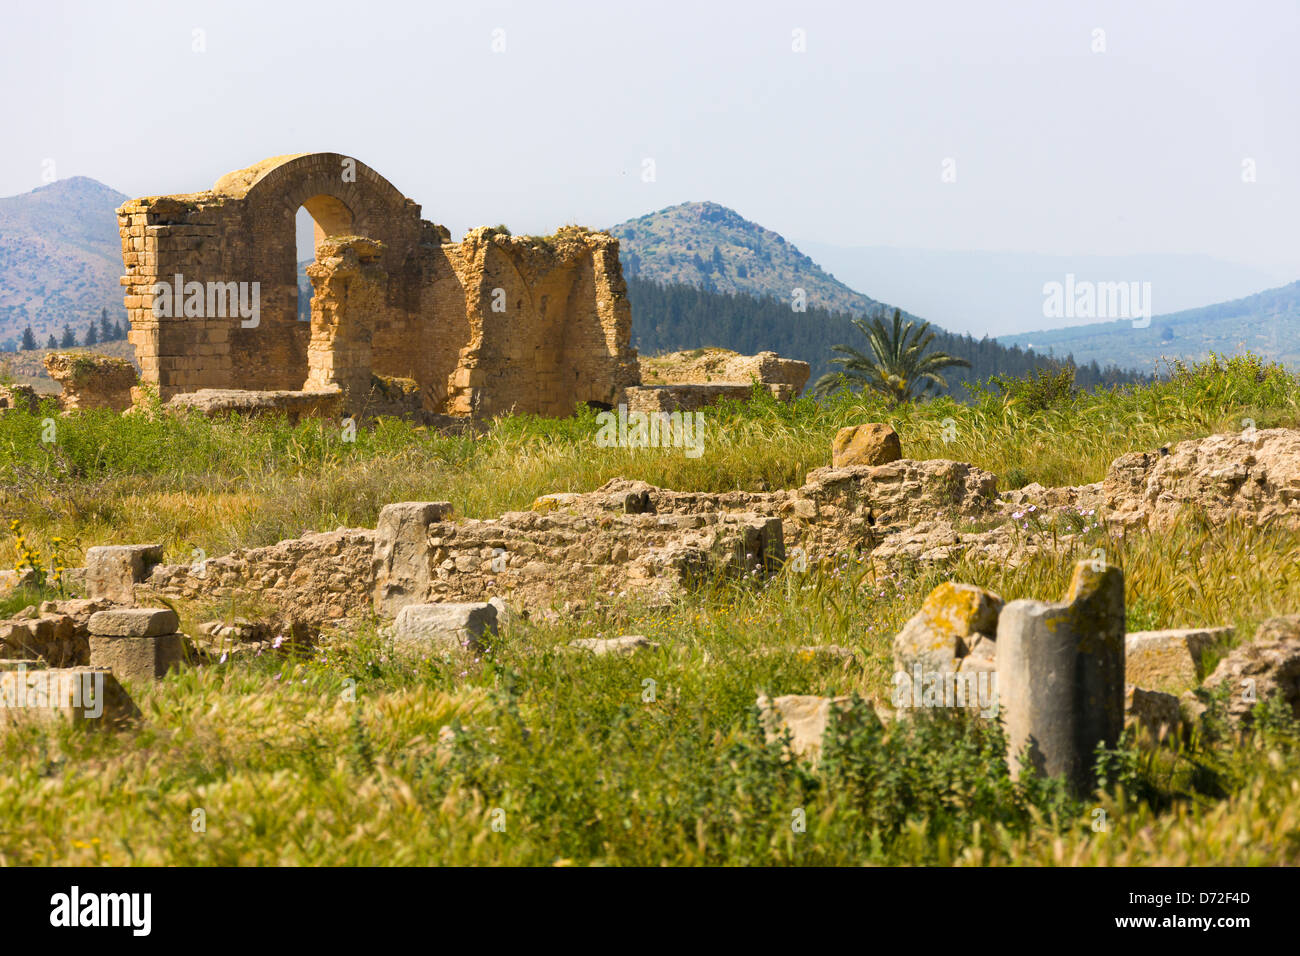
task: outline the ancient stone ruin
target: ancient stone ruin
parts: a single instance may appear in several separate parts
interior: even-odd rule
[[[120,412],[130,408],[133,402],[132,390],[137,385],[138,377],[134,367],[128,360],[85,352],[49,352],[44,358],[44,365],[50,377],[61,385],[60,406],[65,411],[104,409]]]
[[[681,492],[616,478],[594,492],[545,494],[528,509],[487,519],[459,519],[447,502],[395,502],[384,507],[375,526],[316,533],[191,564],[167,564],[158,544],[91,547],[81,572],[88,598],[45,602],[0,622],[0,709],[20,699],[30,716],[113,723],[134,708],[122,687],[144,689],[178,667],[325,638],[367,621],[379,623],[397,652],[419,656],[481,652],[488,640],[508,639],[521,622],[564,618],[634,600],[648,607],[668,607],[715,574],[760,581],[776,574],[833,568],[850,554],[890,573],[967,553],[1010,564],[1038,545],[1015,537],[1015,520],[985,531],[955,531],[955,526],[1012,520],[1027,495],[1056,507],[1102,506],[1109,524],[1153,523],[1167,512],[1165,489],[1181,489],[1190,508],[1214,475],[1254,470],[1256,490],[1228,500],[1221,519],[1273,524],[1296,519],[1284,464],[1300,432],[1278,429],[1257,433],[1245,442],[1221,435],[1181,443],[1170,455],[1117,458],[1104,481],[1091,486],[998,492],[993,474],[961,461],[899,459],[897,434],[870,425],[846,430],[835,443],[837,452],[893,460],[816,469],[799,488],[771,491]],[[1156,740],[1206,722],[1208,692],[1226,693],[1225,720],[1235,729],[1250,726],[1257,701],[1279,697],[1300,718],[1300,615],[1274,618],[1212,665],[1234,636],[1230,626],[1125,633],[1123,577],[1119,569],[1094,559],[1078,562],[1064,601],[1009,601],[973,585],[950,581],[937,586],[895,638],[892,700],[867,702],[881,721],[909,719],[926,707],[957,707],[981,718],[1005,720],[1012,769],[1064,778],[1078,795],[1091,791],[1096,746],[1114,746],[1123,725],[1134,725]],[[815,762],[828,727],[852,704],[850,698],[784,695],[756,702],[770,740],[789,734],[791,756]],[[567,652],[626,655],[660,650],[640,634],[571,642]],[[237,608],[252,616],[202,623],[186,635],[172,606]],[[854,649],[815,644],[797,652],[853,662]],[[1074,554],[1071,534],[1063,534],[1061,554]]]
[[[125,302],[144,383],[156,386],[163,401],[194,392],[193,407],[234,411],[293,403],[288,394],[240,402],[229,391],[340,394],[344,410],[357,413],[395,380],[411,383],[397,388],[426,414],[476,418],[512,412],[564,416],[582,402],[606,408],[627,400],[626,390],[642,381],[635,350],[630,347],[631,315],[616,241],[610,234],[568,226],[547,237],[516,237],[499,228],[478,228],[452,243],[448,230],[420,217],[421,207],[360,161],[331,152],[277,156],[225,176],[206,192],[135,199],[118,208],[125,272]],[[298,208],[306,208],[315,222],[315,261],[307,270],[314,289],[310,322],[299,321],[295,223]],[[645,409],[691,408],[720,395],[716,385],[668,383],[637,400]],[[773,354],[749,369],[764,384],[769,369],[782,397],[790,397],[807,378],[807,364],[779,360]],[[334,406],[301,399],[297,406],[333,412]]]

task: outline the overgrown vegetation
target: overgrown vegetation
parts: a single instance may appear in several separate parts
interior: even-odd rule
[[[892,404],[919,399],[933,389],[945,389],[949,385],[942,373],[947,368],[970,367],[970,361],[949,355],[935,348],[933,344],[937,334],[931,330],[928,322],[916,321],[903,322],[900,310],[894,309],[891,324],[886,324],[882,315],[875,316],[870,323],[861,317],[853,320],[854,327],[866,337],[870,351],[865,352],[846,344],[837,344],[831,349],[844,357],[830,360],[841,369],[823,376],[813,385],[812,394],[821,397],[840,388],[851,389],[856,385],[882,396]]]
[[[1013,566],[972,557],[885,574],[844,556],[828,556],[760,585],[709,581],[688,601],[668,608],[626,604],[568,621],[521,623],[479,657],[400,662],[371,625],[361,625],[323,647],[289,649],[186,671],[138,693],[143,723],[119,735],[32,729],[0,736],[0,863],[153,864],[355,863],[674,864],[1280,864],[1300,861],[1300,739],[1288,715],[1266,713],[1244,743],[1224,732],[1153,746],[1130,739],[1102,762],[1105,784],[1091,800],[1073,801],[1050,784],[1009,781],[998,726],[953,716],[884,727],[865,701],[889,699],[892,637],[935,585],[952,578],[989,587],[1009,599],[1063,594],[1073,561],[1101,549],[1125,570],[1130,629],[1233,623],[1246,636],[1266,617],[1300,609],[1300,532],[1187,522],[1166,535],[1121,534],[1075,513],[1033,518],[1043,549]],[[330,424],[156,418],[89,413],[58,420],[55,442],[42,442],[42,417],[13,411],[0,418],[1,507],[43,554],[55,534],[84,545],[162,539],[173,561],[341,525],[372,525],[382,503],[405,499],[451,499],[461,514],[489,517],[551,491],[588,491],[619,474],[681,489],[783,487],[829,461],[829,439],[841,425],[883,419],[898,429],[908,456],[955,458],[1050,485],[1098,480],[1114,456],[1216,431],[1297,424],[1297,381],[1250,356],[1173,369],[1167,382],[1090,394],[1046,386],[1049,401],[1016,400],[1018,386],[985,388],[972,406],[945,399],[888,407],[868,395],[778,405],[759,390],[751,402],[708,410],[705,455],[689,460],[678,450],[597,448],[592,412],[561,420],[505,418],[480,436],[447,436],[388,421],[346,443]],[[818,769],[791,763],[760,732],[753,703],[758,693],[857,695],[861,701],[838,720]],[[641,633],[662,646],[627,659],[565,653],[569,640]],[[854,648],[851,663],[797,652],[816,643]]]

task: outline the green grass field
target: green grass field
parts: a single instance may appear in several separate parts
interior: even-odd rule
[[[1188,522],[1170,535],[1121,534],[1093,527],[1072,548],[1036,554],[1014,568],[970,559],[884,574],[852,562],[784,572],[765,584],[712,581],[674,608],[625,606],[599,616],[507,629],[481,657],[398,662],[371,625],[319,645],[188,670],[136,692],[144,720],[120,734],[29,727],[0,736],[0,863],[5,864],[948,864],[1275,864],[1300,862],[1300,734],[1290,716],[1270,707],[1249,739],[1234,739],[1215,723],[1189,741],[1152,746],[1130,740],[1104,759],[1101,790],[1081,802],[1050,783],[1009,781],[999,728],[950,715],[881,726],[864,703],[842,719],[816,768],[785,761],[759,730],[753,701],[760,692],[888,697],[892,638],[933,587],[949,578],[984,585],[1007,598],[1060,596],[1074,560],[1099,546],[1125,570],[1129,628],[1232,624],[1246,637],[1268,616],[1300,610],[1300,533]],[[944,400],[890,408],[856,395],[783,407],[763,398],[707,411],[705,454],[692,460],[678,450],[598,448],[591,412],[563,420],[505,418],[479,436],[450,437],[388,421],[346,443],[336,425],[87,414],[48,421],[16,411],[0,417],[0,518],[18,520],[29,548],[74,567],[91,544],[161,541],[176,562],[340,526],[370,526],[388,501],[447,499],[466,517],[490,517],[554,491],[588,491],[619,475],[687,491],[792,487],[830,460],[830,438],[843,425],[888,420],[901,434],[906,457],[964,459],[999,474],[1000,488],[1097,482],[1115,456],[1217,431],[1298,425],[1300,382],[1249,357],[1176,371],[1169,381],[1115,393],[1045,396],[1029,386],[963,406]],[[628,658],[594,658],[560,650],[571,639],[641,633],[662,645]],[[798,653],[813,643],[853,647],[852,664]],[[0,552],[10,567],[18,551],[12,536]],[[40,595],[10,597],[10,611]]]

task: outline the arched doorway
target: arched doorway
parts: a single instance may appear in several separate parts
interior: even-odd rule
[[[355,216],[343,201],[334,196],[322,193],[308,199],[299,206],[295,214],[296,314],[298,321],[310,322],[311,314],[310,305],[313,294],[312,285],[306,274],[306,266],[315,259],[316,249],[325,237],[355,234]]]

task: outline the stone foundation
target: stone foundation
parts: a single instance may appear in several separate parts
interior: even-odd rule
[[[146,604],[165,598],[260,605],[283,633],[310,633],[333,621],[378,615],[390,619],[406,604],[485,601],[494,596],[525,612],[552,612],[634,599],[652,603],[673,602],[705,578],[717,575],[761,577],[781,568],[794,546],[814,560],[848,551],[868,554],[890,535],[903,534],[919,515],[974,519],[994,512],[995,476],[958,462],[904,460],[873,468],[819,469],[796,491],[704,493],[670,491],[619,478],[592,493],[544,495],[529,511],[509,512],[493,519],[455,520],[446,502],[400,502],[383,508],[376,529],[339,529],[208,560],[203,566],[162,565],[134,589],[135,603]]]
[[[194,412],[210,416],[233,415],[254,417],[268,414],[285,415],[291,424],[305,417],[336,419],[344,413],[343,394],[340,390],[328,391],[259,391],[232,389],[201,389],[194,392],[175,395],[163,406],[167,411],[180,413]]]

